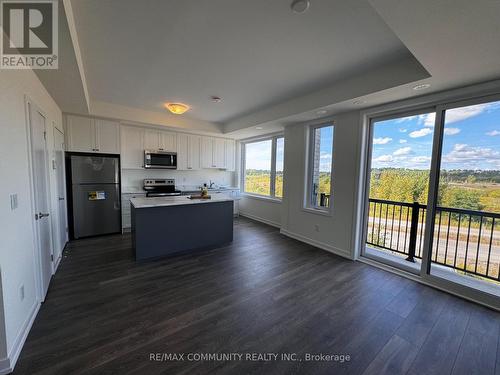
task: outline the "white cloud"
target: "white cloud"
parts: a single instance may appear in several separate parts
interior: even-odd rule
[[[407,155],[411,153],[412,151],[411,147],[402,147],[404,148],[400,148],[393,152],[393,155],[398,156]]]
[[[460,133],[461,130],[457,128],[445,128],[444,130],[444,134],[447,135],[455,135],[459,133]]]
[[[388,144],[388,143],[392,141],[392,138],[386,137],[382,137],[384,138],[374,138],[373,140],[373,144],[380,145]]]
[[[460,164],[459,168],[476,169],[480,168],[483,169],[485,168],[484,164],[488,164],[496,169],[500,168],[500,151],[495,150],[487,147],[480,147],[470,146],[466,144],[455,144],[451,152],[443,156],[443,161],[447,163],[456,164]]]
[[[393,159],[392,155],[382,155],[373,159],[373,162],[384,163],[389,163],[393,162],[394,159]]]
[[[427,164],[431,161],[431,157],[425,156],[417,156],[415,157],[414,157],[410,160],[412,163],[421,164]]]
[[[414,119],[418,116],[415,115],[414,116],[410,116],[399,118],[396,120],[396,123],[400,123],[413,120]]]
[[[422,124],[427,127],[433,127],[435,123],[435,113],[433,112],[431,113],[423,114],[418,116],[418,123],[421,124]]]
[[[488,103],[480,104],[464,107],[451,109],[446,111],[445,119],[445,123],[448,124],[461,121],[479,115],[484,112],[492,109],[497,108],[500,106],[498,102],[493,103]]]
[[[404,128],[400,128],[399,131],[402,133],[406,133],[408,129]]]
[[[407,143],[407,140],[403,139],[400,139],[399,142],[401,144]]]
[[[431,129],[427,128],[422,128],[422,129],[415,131],[412,132],[408,135],[412,138],[417,138],[425,136],[431,134],[433,131]]]
[[[500,135],[500,131],[498,130],[495,130],[485,133],[486,135],[491,136],[496,136]]]

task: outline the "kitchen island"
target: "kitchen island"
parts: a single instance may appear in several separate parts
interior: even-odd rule
[[[130,199],[131,211],[132,239],[136,260],[145,260],[157,258],[191,250],[203,249],[218,246],[232,242],[233,238],[233,199],[227,196],[218,196],[211,199],[191,199],[187,196],[145,198],[141,197]]]

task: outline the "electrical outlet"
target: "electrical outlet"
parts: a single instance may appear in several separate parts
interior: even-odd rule
[[[320,226],[317,224],[315,224],[314,227],[316,232],[320,232]]]
[[[21,301],[25,300],[24,299],[25,295],[24,285],[22,283],[19,288],[19,296]]]
[[[11,194],[10,196],[11,210],[14,210],[18,208],[18,195],[16,194]]]

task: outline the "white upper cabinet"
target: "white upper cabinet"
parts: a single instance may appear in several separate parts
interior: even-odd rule
[[[226,160],[225,143],[225,139],[215,138],[214,141],[214,164],[216,168],[226,168]]]
[[[235,162],[236,154],[236,149],[235,142],[234,140],[227,139],[225,142],[226,165],[226,170],[229,171],[235,171],[235,167],[236,161]]]
[[[201,152],[202,166],[204,168],[211,168],[226,169],[226,147],[224,139],[207,137],[203,137],[202,140],[202,148],[201,146],[202,154]]]
[[[120,125],[116,122],[105,120],[76,116],[67,116],[66,122],[67,126],[66,128],[68,151],[81,152],[93,152],[117,154],[120,152]]]
[[[177,134],[173,132],[161,131],[160,132],[160,138],[159,136],[160,142],[159,146],[160,145],[159,149],[163,151],[169,151],[173,152],[177,151]]]
[[[72,116],[67,116],[66,123],[67,151],[84,152],[95,152],[95,131],[94,120],[86,117]]]
[[[177,170],[199,170],[201,165],[200,160],[201,137],[200,136],[184,134],[177,134]]]
[[[144,132],[144,149],[149,150],[158,150],[160,147],[160,135],[158,131],[156,130],[146,129]]]
[[[125,169],[142,169],[144,166],[144,136],[145,134],[144,129],[132,126],[121,126],[121,167]]]
[[[119,123],[112,121],[98,119],[95,120],[96,138],[96,151],[102,153],[119,154],[120,152],[120,127]]]
[[[146,150],[155,150],[175,152],[177,149],[177,134],[172,132],[166,131],[162,131],[151,129],[146,129],[144,137],[144,146]]]

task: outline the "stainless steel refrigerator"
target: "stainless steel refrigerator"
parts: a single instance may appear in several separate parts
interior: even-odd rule
[[[72,195],[73,238],[78,238],[106,234],[117,233],[121,231],[120,182],[119,157],[103,156],[70,155],[70,159]]]

